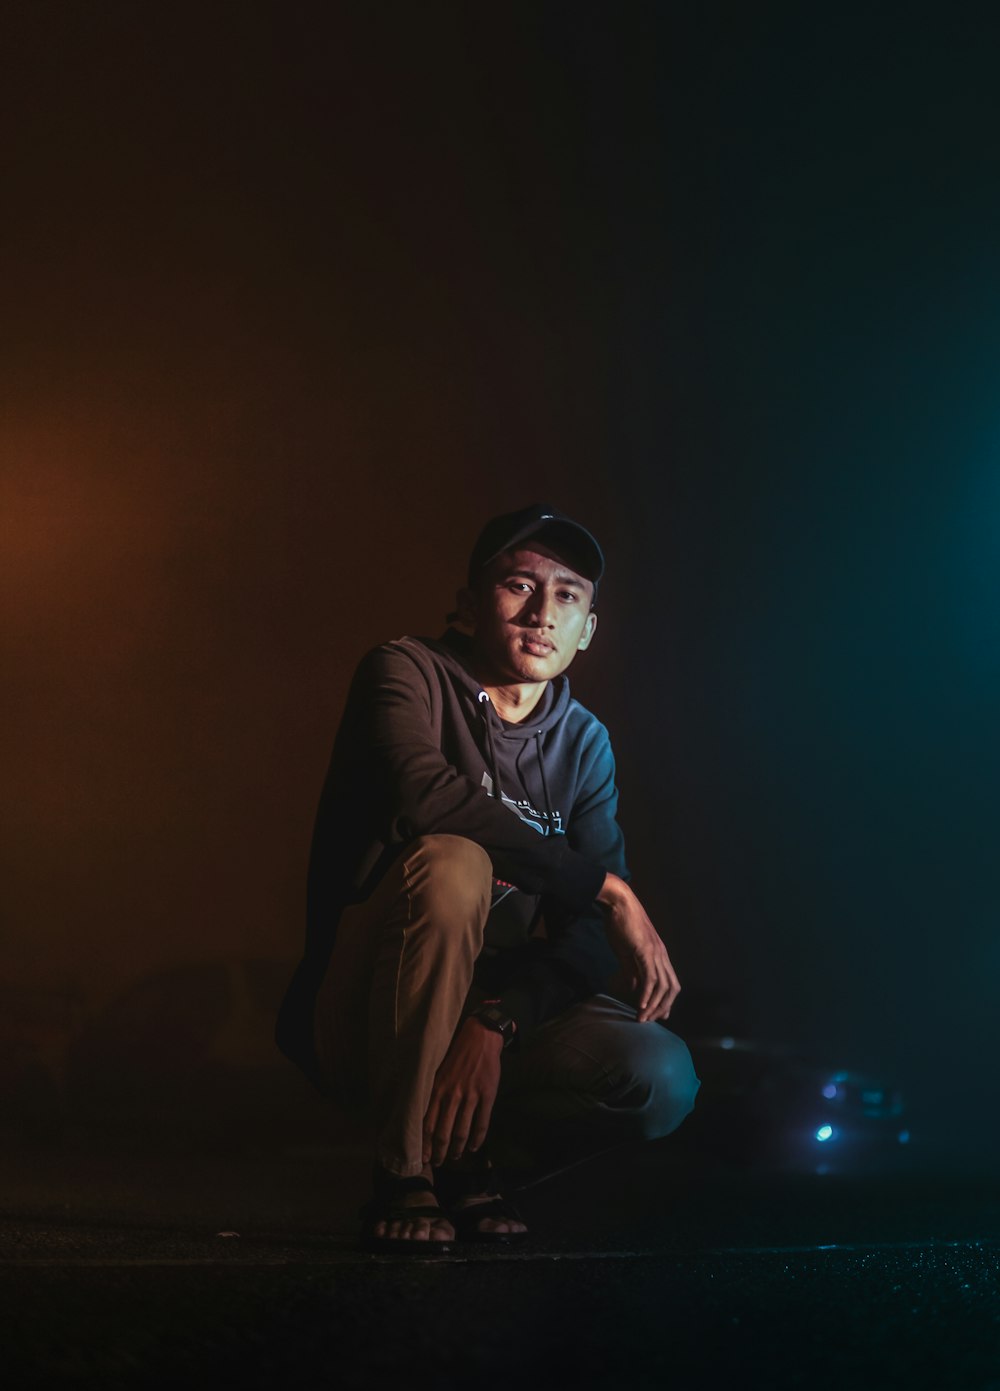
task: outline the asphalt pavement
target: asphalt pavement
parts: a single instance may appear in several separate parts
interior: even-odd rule
[[[357,1250],[357,1206],[366,1194],[364,1149],[347,1144],[279,1152],[154,1153],[147,1150],[61,1148],[5,1156],[0,1289],[8,1386],[154,1387],[229,1384],[239,1387],[743,1387],[947,1388],[1000,1391],[1000,1182],[984,1173],[774,1174],[707,1166],[677,1154],[667,1141],[597,1160],[518,1195],[532,1238],[518,1248],[458,1247],[446,1257],[407,1261]]]

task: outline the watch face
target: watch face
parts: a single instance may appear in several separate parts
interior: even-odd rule
[[[486,1007],[476,1012],[477,1016],[485,1026],[501,1034],[505,1041],[509,1041],[513,1037],[515,1029],[513,1020],[499,1009],[492,1007]]]

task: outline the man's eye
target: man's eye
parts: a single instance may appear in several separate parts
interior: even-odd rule
[[[560,597],[567,599],[575,603],[578,597],[576,593],[571,591],[563,591]]]

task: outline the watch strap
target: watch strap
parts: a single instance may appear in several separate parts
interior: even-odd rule
[[[503,1040],[503,1046],[505,1050],[513,1042],[516,1032],[516,1021],[499,1006],[499,1002],[487,1001],[472,1013],[472,1017],[476,1018],[487,1028],[500,1034]]]

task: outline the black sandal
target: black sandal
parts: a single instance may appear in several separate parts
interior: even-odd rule
[[[456,1240],[501,1245],[522,1242],[529,1237],[528,1231],[504,1232],[477,1229],[484,1219],[517,1221],[523,1223],[523,1217],[511,1201],[503,1197],[498,1186],[498,1173],[492,1168],[485,1171],[470,1171],[442,1169],[436,1171],[436,1186],[456,1233]],[[455,1205],[462,1199],[482,1196],[491,1200],[460,1207]]]
[[[377,1224],[424,1218],[452,1221],[451,1217],[442,1206],[428,1205],[407,1206],[399,1201],[404,1194],[423,1192],[435,1193],[434,1185],[422,1175],[403,1177],[391,1175],[376,1165],[373,1174],[373,1196],[361,1209],[362,1228],[361,1243],[363,1249],[373,1253],[402,1255],[424,1259],[448,1253],[452,1245],[451,1239],[418,1239],[375,1235],[374,1229]]]

